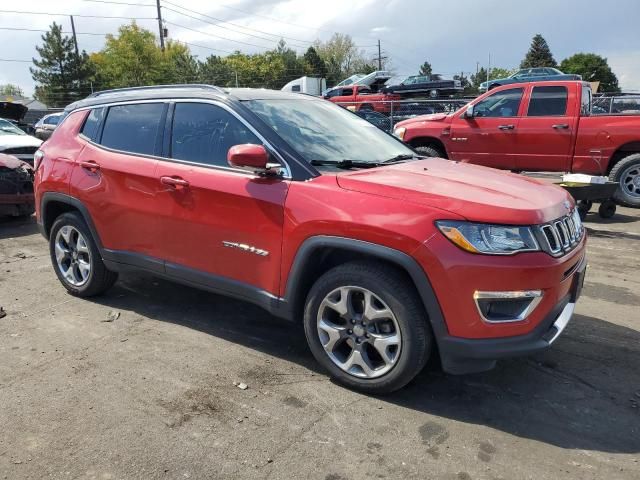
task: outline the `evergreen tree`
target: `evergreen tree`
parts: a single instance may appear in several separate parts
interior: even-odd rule
[[[427,61],[425,61],[420,68],[419,73],[419,75],[426,76],[431,76],[432,74],[432,68],[431,64]]]
[[[89,91],[89,81],[93,73],[93,67],[86,52],[82,51],[80,55],[76,55],[73,38],[62,35],[62,26],[54,22],[51,26],[49,31],[42,36],[43,44],[35,47],[41,59],[32,58],[34,66],[29,69],[36,84],[34,97],[46,104],[55,107],[62,107],[86,96]]]
[[[565,73],[580,74],[585,81],[596,82],[600,82],[599,90],[605,92],[618,93],[620,89],[617,78],[608,64],[607,59],[596,54],[590,53],[578,53],[562,61],[559,68]]]
[[[549,67],[556,67],[557,63],[553,56],[545,39],[540,34],[536,34],[533,38],[530,48],[525,57],[521,63],[520,68]]]
[[[311,76],[315,76],[319,77],[326,78],[327,74],[327,66],[314,47],[310,46],[307,50],[303,56],[303,61],[305,74]]]

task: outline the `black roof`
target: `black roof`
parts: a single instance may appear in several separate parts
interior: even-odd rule
[[[88,97],[68,105],[64,111],[72,111],[79,108],[116,102],[135,101],[172,98],[195,99],[232,99],[242,101],[264,99],[283,99],[312,100],[316,97],[294,93],[284,92],[277,90],[246,88],[223,88],[201,84],[182,84],[178,85],[169,85],[123,88],[98,92],[92,94]]]

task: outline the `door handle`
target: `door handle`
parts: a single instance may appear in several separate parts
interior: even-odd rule
[[[88,160],[86,161],[82,161],[78,162],[81,167],[90,171],[93,172],[100,170],[100,165],[94,161],[92,160]]]
[[[162,184],[176,188],[180,187],[181,188],[186,188],[190,186],[189,182],[179,177],[161,176],[160,180]]]
[[[515,128],[514,125],[510,124],[506,125],[500,125],[499,124],[498,129],[503,131],[508,130],[512,130]]]
[[[553,127],[551,128],[556,129],[568,129],[569,127],[569,125],[567,124],[555,124],[551,126]]]

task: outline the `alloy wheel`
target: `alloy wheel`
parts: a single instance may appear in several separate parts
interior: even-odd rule
[[[317,317],[317,329],[320,341],[326,353],[333,363],[345,372],[360,378],[373,379],[386,374],[395,366],[400,356],[402,343],[401,332],[396,318],[389,306],[370,290],[355,286],[346,286],[335,289],[325,296],[320,305]]]
[[[69,225],[65,225],[57,231],[54,244],[57,266],[62,275],[67,282],[75,287],[79,287],[85,284],[89,279],[91,272],[91,254],[86,240],[80,231],[74,227]]]
[[[621,177],[620,184],[625,193],[634,197],[640,197],[640,165],[636,164],[630,166],[624,171],[622,172]]]

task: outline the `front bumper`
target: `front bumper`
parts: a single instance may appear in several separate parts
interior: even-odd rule
[[[494,367],[497,359],[508,357],[527,356],[547,349],[554,343],[567,326],[574,312],[576,302],[580,295],[586,271],[586,258],[583,258],[580,265],[573,274],[572,284],[569,293],[557,303],[539,324],[527,334],[509,337],[473,339],[444,335],[437,339],[443,368],[446,372],[454,374],[462,374],[479,372],[488,370]]]

